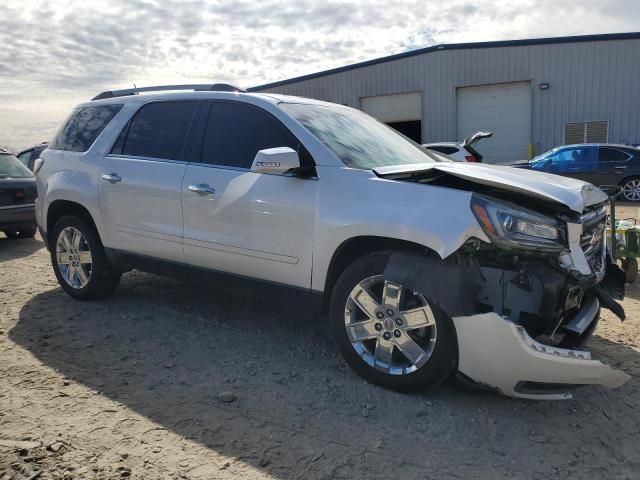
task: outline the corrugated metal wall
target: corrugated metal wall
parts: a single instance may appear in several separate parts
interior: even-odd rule
[[[522,81],[532,81],[532,142],[536,154],[563,143],[563,129],[566,122],[609,120],[609,141],[613,143],[640,143],[640,39],[634,39],[571,43],[446,50],[432,52],[262,90],[272,92],[316,98],[360,108],[360,97],[419,91],[423,93],[423,142],[460,140],[456,138],[456,87]],[[549,90],[539,90],[539,83],[549,83]]]

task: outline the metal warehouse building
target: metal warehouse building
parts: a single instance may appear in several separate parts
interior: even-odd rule
[[[587,142],[640,143],[640,33],[631,33],[442,45],[412,51],[255,87],[251,91],[273,92],[321,99],[358,108],[401,131],[418,142],[459,141],[479,130],[494,132],[493,138],[480,143],[478,149],[490,163],[527,158],[562,144]]]

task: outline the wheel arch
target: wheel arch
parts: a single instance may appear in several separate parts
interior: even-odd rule
[[[640,179],[640,174],[633,174],[625,177],[619,182],[619,185],[621,185],[628,181],[629,180],[636,179]]]
[[[329,300],[334,286],[341,273],[352,263],[356,260],[371,253],[388,250],[405,250],[428,253],[434,253],[432,250],[420,244],[406,240],[388,237],[374,236],[357,236],[346,239],[335,250],[329,263],[324,285],[324,304],[327,305]]]
[[[75,214],[89,223],[99,236],[97,225],[88,209],[79,203],[67,200],[60,199],[52,201],[47,210],[46,225],[46,238],[44,239],[48,247],[51,248],[51,240],[50,235],[59,219],[66,215]]]

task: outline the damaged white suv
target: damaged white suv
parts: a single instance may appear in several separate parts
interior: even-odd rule
[[[609,258],[604,233],[608,196],[590,184],[549,174],[494,166],[451,162],[426,150],[358,110],[304,98],[248,93],[220,84],[135,89],[103,93],[76,108],[37,163],[37,223],[47,244],[58,281],[67,293],[80,300],[102,297],[115,288],[122,273],[133,268],[172,275],[200,274],[237,285],[258,281],[324,297],[328,306],[332,332],[345,361],[366,380],[403,392],[434,386],[456,372],[467,380],[519,397],[565,398],[570,384],[598,384],[615,387],[625,383],[627,376],[592,358],[581,346],[597,325],[601,306],[625,317],[614,297],[622,298],[624,276]]]

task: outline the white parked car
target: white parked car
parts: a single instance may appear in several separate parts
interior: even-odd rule
[[[493,134],[489,132],[478,132],[460,143],[454,142],[444,142],[424,144],[422,145],[430,150],[447,155],[454,161],[467,162],[474,162],[478,163],[482,162],[483,157],[474,147],[480,140],[492,137]]]
[[[590,184],[549,174],[498,167],[444,161],[358,110],[304,98],[241,92],[223,84],[148,88],[107,92],[77,107],[37,162],[37,222],[50,251],[55,274],[64,291],[79,301],[103,297],[115,289],[122,273],[133,268],[171,275],[187,273],[209,279],[233,279],[234,285],[251,285],[245,291],[254,293],[261,282],[324,299],[337,346],[347,363],[367,380],[402,392],[435,386],[454,373],[513,397],[566,398],[567,384],[600,384],[616,388],[629,377],[596,360],[580,347],[596,326],[602,306],[625,315],[611,295],[620,295],[620,273],[607,254],[604,235],[606,195]]]

